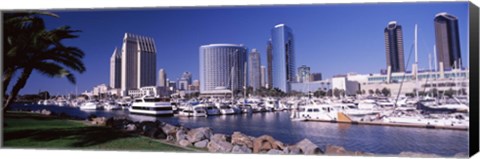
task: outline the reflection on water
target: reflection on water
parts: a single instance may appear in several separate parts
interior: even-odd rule
[[[47,109],[56,113],[65,113],[74,116],[84,118],[91,114],[98,116],[110,117],[115,116],[125,116],[134,121],[153,121],[158,120],[175,125],[182,125],[193,128],[200,127],[211,127],[217,133],[231,134],[235,131],[240,131],[248,135],[257,136],[268,134],[285,143],[293,144],[305,138],[307,138],[324,149],[329,144],[343,146],[348,150],[369,152],[379,154],[397,154],[404,151],[408,151],[426,153],[432,153],[445,156],[452,156],[458,153],[468,151],[468,131],[446,130],[416,128],[394,127],[362,125],[316,122],[305,122],[291,121],[289,112],[279,112],[246,114],[219,116],[197,117],[159,117],[131,114],[126,110],[105,111],[105,110],[82,111],[77,108],[50,106],[23,105],[11,107],[14,109],[27,109],[34,110]]]

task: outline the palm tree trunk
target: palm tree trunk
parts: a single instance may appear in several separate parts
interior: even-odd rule
[[[4,75],[3,82],[3,94],[5,97],[7,90],[8,86],[11,81],[11,79],[13,76],[14,70],[16,69],[12,68],[7,68],[4,72],[3,77]]]
[[[15,100],[20,90],[26,85],[27,81],[33,70],[33,68],[25,68],[22,73],[20,77],[16,83],[13,87],[9,96],[4,106],[3,110],[4,114],[6,111]]]

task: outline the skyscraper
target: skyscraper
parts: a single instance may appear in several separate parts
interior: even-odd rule
[[[123,40],[122,51],[122,82],[121,87],[123,95],[127,95],[129,89],[137,89],[141,87],[148,86],[155,86],[156,72],[156,49],[154,39],[149,37],[142,36],[126,33]]]
[[[110,59],[110,87],[113,88],[120,88],[121,86],[121,55],[117,49],[116,47]]]
[[[310,80],[310,67],[305,66],[307,65],[302,65],[302,66],[298,68],[297,75],[297,82],[301,83],[305,82],[309,82]]]
[[[262,65],[261,68],[261,75],[260,73],[261,79],[261,87],[266,87],[267,83],[267,74],[266,67]]]
[[[188,86],[192,84],[192,76],[190,72],[184,72],[181,77],[179,81],[178,82],[178,89],[181,90],[188,90]]]
[[[160,69],[159,72],[158,86],[161,87],[167,87],[167,75],[164,69]]]
[[[277,24],[271,31],[271,43],[272,49],[271,62],[272,73],[272,88],[277,88],[285,92],[290,92],[290,86],[289,88],[290,83],[295,81],[296,74],[295,73],[295,62],[294,43],[294,39],[292,31],[289,27],[283,24]]]
[[[247,64],[247,49],[243,45],[229,44],[212,44],[208,45],[204,45],[200,47],[199,51],[200,62],[199,60],[200,68],[200,93],[213,90],[220,87],[226,88],[231,90],[235,90],[243,88],[245,77],[245,67]]]
[[[386,58],[387,70],[390,66],[391,72],[405,72],[404,54],[402,29],[401,25],[398,25],[396,21],[391,21],[384,30],[385,38]]]
[[[248,63],[249,81],[248,80],[249,86],[250,86],[255,90],[259,88],[260,88],[261,84],[260,63],[260,54],[256,49],[252,49],[250,54],[249,55]]]
[[[273,86],[271,86],[273,82],[273,76],[272,69],[273,65],[272,63],[273,57],[272,40],[271,38],[270,38],[267,43],[267,68],[268,66],[267,72],[267,76],[266,87],[270,88]]]
[[[435,29],[436,46],[437,54],[437,58],[439,66],[442,65],[444,69],[450,69],[455,68],[462,67],[460,47],[459,32],[458,25],[458,21],[457,17],[444,12],[438,13],[435,17],[434,21]]]
[[[311,82],[315,81],[319,81],[322,80],[322,74],[320,73],[311,73],[309,79],[310,77],[309,81]]]

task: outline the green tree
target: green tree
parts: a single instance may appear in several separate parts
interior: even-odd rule
[[[375,91],[376,96],[377,95],[381,94],[381,91],[377,88]]]
[[[390,96],[391,93],[390,89],[388,89],[384,87],[381,91],[382,95],[385,96]]]
[[[368,90],[369,94],[369,95],[373,95],[374,93],[375,92],[371,89]]]
[[[4,85],[7,88],[13,74],[17,71],[21,71],[20,75],[15,84],[12,88],[4,106],[4,111],[14,102],[20,90],[24,88],[31,74],[34,70],[48,77],[66,77],[68,81],[74,84],[76,83],[76,79],[74,75],[71,71],[82,73],[86,70],[82,60],[84,53],[78,47],[66,46],[63,44],[63,40],[70,39],[74,39],[79,36],[74,34],[80,31],[76,30],[71,30],[69,26],[64,26],[51,30],[47,30],[38,14],[32,13],[7,13],[4,17],[9,26],[5,28],[5,36],[3,40],[7,43],[5,48],[8,55],[4,55],[5,59],[11,61],[6,66],[6,68],[14,71],[4,71],[4,76],[10,79],[4,79]],[[20,19],[36,19],[35,22],[17,20]],[[24,32],[17,32],[24,27],[29,28]],[[32,23],[40,23],[35,25]]]

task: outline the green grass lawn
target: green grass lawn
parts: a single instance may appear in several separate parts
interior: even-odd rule
[[[3,130],[4,136],[4,147],[13,148],[35,148],[64,149],[82,149],[105,150],[137,150],[160,151],[189,151],[189,150],[176,146],[165,143],[161,141],[123,132],[106,127],[90,126],[81,121],[77,121],[62,119],[35,114],[25,113],[9,112],[4,115],[4,121],[6,125]]]

